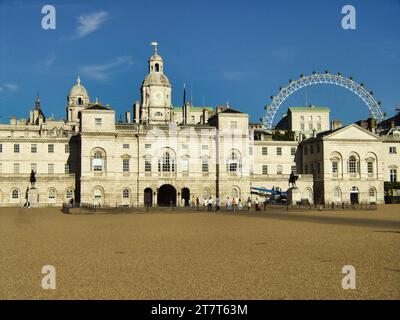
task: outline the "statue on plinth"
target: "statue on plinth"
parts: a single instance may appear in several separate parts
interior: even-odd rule
[[[292,188],[296,188],[296,182],[298,179],[298,175],[294,175],[293,171],[290,175],[289,179],[288,183],[289,181],[289,186],[290,188],[290,184]]]

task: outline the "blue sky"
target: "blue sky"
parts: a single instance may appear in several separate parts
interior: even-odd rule
[[[139,88],[147,72],[147,61],[152,52],[150,41],[159,41],[159,52],[165,60],[165,71],[173,85],[173,103],[181,106],[183,82],[187,84],[189,96],[192,91],[194,105],[215,106],[229,101],[230,106],[249,113],[252,121],[257,121],[264,113],[264,106],[270,102],[270,96],[277,94],[280,85],[286,85],[289,79],[297,79],[301,73],[310,74],[314,70],[322,72],[327,69],[333,73],[340,72],[366,84],[366,88],[373,91],[376,99],[382,101],[384,111],[391,115],[400,104],[400,87],[397,76],[400,72],[400,0],[337,1],[329,0],[281,1],[127,1],[47,1],[16,1],[0,0],[0,114],[2,122],[8,122],[8,116],[27,117],[29,109],[33,107],[36,94],[39,90],[44,112],[57,118],[65,117],[66,97],[79,74],[93,101],[97,96],[104,105],[108,103],[120,114],[130,108],[135,100],[140,99]],[[345,89],[327,85],[310,87],[294,94],[282,105],[275,119],[290,106],[310,103],[331,107],[332,117],[348,122],[368,117],[368,110],[359,98]],[[341,26],[341,8],[350,3],[356,8],[357,30],[343,30]],[[56,30],[45,30],[41,28],[42,6],[52,4],[56,9]]]

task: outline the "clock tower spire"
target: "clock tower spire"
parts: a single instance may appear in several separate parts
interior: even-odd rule
[[[151,43],[154,51],[148,62],[149,70],[148,68],[148,73],[143,82],[141,88],[141,118],[142,122],[158,123],[161,124],[170,122],[173,118],[173,112],[171,96],[172,87],[167,77],[164,73],[164,62],[162,57],[158,53],[158,43],[154,41]]]

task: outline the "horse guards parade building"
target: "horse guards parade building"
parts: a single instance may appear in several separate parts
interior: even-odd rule
[[[291,193],[292,200],[323,204],[364,203],[384,203],[384,182],[397,183],[400,163],[400,114],[378,122],[374,117],[345,126],[338,121],[331,121],[329,108],[316,106],[291,107],[274,128],[269,128],[261,123],[249,123],[249,115],[225,104],[214,108],[192,106],[184,97],[182,106],[172,107],[172,86],[164,71],[164,62],[155,45],[148,63],[148,73],[141,85],[141,101],[134,103],[133,108],[117,121],[115,111],[108,105],[102,105],[98,99],[92,101],[79,78],[67,97],[66,120],[58,120],[45,116],[38,96],[27,120],[10,117],[10,124],[0,124],[0,206],[22,206],[28,201],[35,206],[60,206],[64,203],[95,204],[106,206],[126,206],[189,205],[194,199],[219,198],[222,206],[231,199],[245,203],[249,197],[262,201],[276,190]],[[292,172],[297,177],[296,188],[289,188],[288,180]],[[36,183],[29,181],[33,171]]]

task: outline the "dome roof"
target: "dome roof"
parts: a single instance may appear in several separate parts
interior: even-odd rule
[[[142,84],[143,85],[145,86],[150,85],[159,85],[168,86],[170,87],[171,85],[167,76],[162,73],[158,72],[150,72],[145,78]]]
[[[70,92],[70,95],[68,96],[72,97],[81,96],[85,98],[89,98],[86,88],[80,83],[80,79],[78,76],[77,83],[77,84],[73,86]]]
[[[156,53],[155,53],[150,57],[150,61],[158,61],[162,62],[163,60],[161,56]]]

